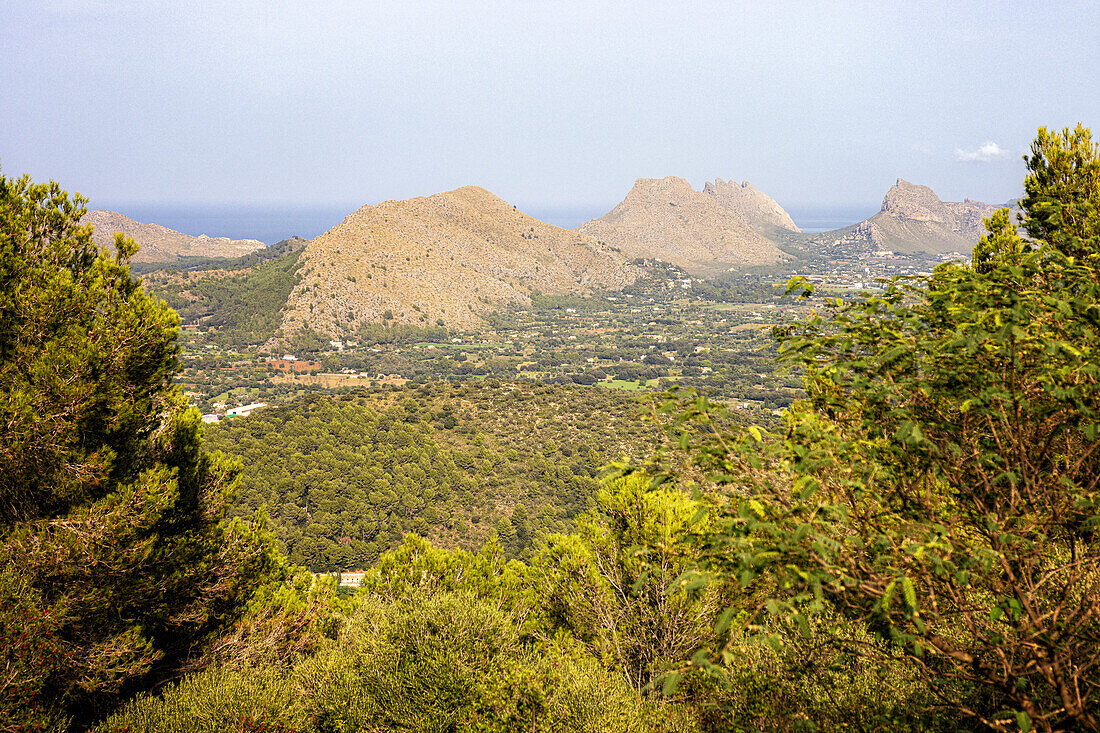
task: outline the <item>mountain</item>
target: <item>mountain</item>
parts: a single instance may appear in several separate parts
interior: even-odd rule
[[[360,324],[386,321],[422,326],[444,325],[456,328],[477,328],[483,324],[482,316],[503,304],[528,302],[533,289],[548,294],[584,293],[594,288],[620,288],[633,282],[641,272],[622,253],[586,235],[547,224],[529,216],[484,189],[470,186],[451,191],[403,201],[390,201],[360,208],[331,230],[311,241],[302,252],[301,280],[290,295],[281,331],[287,336],[297,333],[303,325],[330,335],[354,332]]]
[[[848,228],[818,235],[815,239],[822,240],[845,238],[848,242],[863,243],[875,250],[909,254],[922,253],[941,255],[955,252],[968,255],[984,231],[983,219],[988,217],[999,207],[966,198],[963,202],[944,202],[928,187],[911,183],[899,178],[886,194],[880,211],[865,221]]]
[[[95,226],[93,238],[98,245],[104,247],[113,247],[115,233],[120,232],[134,239],[141,248],[132,260],[137,263],[173,263],[185,257],[226,258],[240,257],[265,248],[265,243],[255,240],[234,240],[224,237],[192,236],[155,224],[137,222],[117,212],[98,210],[87,211],[81,222]]]
[[[753,229],[766,235],[775,227],[794,232],[801,232],[788,213],[773,199],[744,181],[739,184],[718,178],[713,182],[707,182],[704,186],[703,193],[713,197],[720,203],[738,216]]]
[[[693,273],[705,274],[740,265],[772,265],[782,260],[785,256],[773,243],[756,231],[751,221],[762,222],[757,209],[769,209],[762,200],[774,202],[758,192],[742,194],[734,191],[737,185],[718,182],[702,192],[695,191],[683,178],[670,176],[663,179],[638,179],[624,200],[604,216],[581,225],[576,230],[620,249],[631,258],[654,258],[678,265]],[[753,201],[753,207],[745,207],[745,201]]]

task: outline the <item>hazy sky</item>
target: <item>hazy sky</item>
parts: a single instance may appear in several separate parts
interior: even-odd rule
[[[697,188],[713,177],[747,180],[788,207],[876,204],[897,177],[929,185],[946,200],[970,197],[999,203],[1019,194],[1023,170],[1020,158],[1039,125],[1060,127],[1081,121],[1100,132],[1100,3],[918,2],[549,1],[449,2],[193,1],[0,0],[0,164],[5,174],[57,180],[99,203],[232,203],[354,206],[477,184],[530,211],[566,208],[606,210],[622,198],[637,177],[684,176]]]

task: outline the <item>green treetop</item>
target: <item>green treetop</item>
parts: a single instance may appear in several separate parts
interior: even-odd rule
[[[1096,239],[1100,234],[1100,155],[1096,144],[1092,142],[1090,130],[1078,124],[1073,131],[1066,127],[1060,134],[1041,127],[1031,147],[1031,155],[1025,158],[1029,171],[1024,182],[1025,196],[1020,203],[1026,213],[1023,223],[1028,235],[1035,240],[1056,246],[1068,255],[1079,257],[1098,253]]]
[[[0,668],[7,670],[0,682],[0,730],[50,724],[73,714],[78,725],[102,714],[137,683],[172,675],[201,642],[235,615],[272,562],[266,543],[249,525],[220,521],[236,480],[235,464],[202,451],[201,421],[170,381],[179,368],[176,344],[178,318],[165,304],[147,297],[126,264],[137,245],[119,235],[113,255],[93,244],[91,227],[80,225],[86,202],[80,195],[70,198],[59,186],[0,176]]]
[[[739,488],[710,497],[711,516],[721,529],[702,541],[703,567],[771,597],[753,628],[767,632],[779,618],[810,631],[809,614],[865,624],[889,642],[888,646],[854,645],[847,651],[883,661],[902,653],[945,704],[995,730],[1100,730],[1100,387],[1100,286],[1098,218],[1100,156],[1085,129],[1056,134],[1041,129],[1028,164],[1022,223],[1031,240],[1025,246],[1003,211],[993,218],[974,268],[944,264],[928,280],[894,280],[883,293],[855,302],[827,301],[829,313],[778,331],[783,358],[804,370],[808,398],[788,411],[786,434],[770,439],[755,429],[733,434],[714,429],[705,399],[688,404],[680,425],[701,424],[695,458],[719,484]]]

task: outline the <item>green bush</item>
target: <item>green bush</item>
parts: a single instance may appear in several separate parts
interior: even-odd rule
[[[37,711],[60,711],[81,726],[95,722],[135,690],[177,677],[206,643],[236,622],[256,587],[271,578],[275,558],[261,518],[228,521],[223,517],[236,487],[237,464],[204,449],[201,419],[172,381],[178,370],[178,315],[144,291],[127,266],[138,245],[118,234],[113,253],[94,244],[92,226],[80,225],[87,203],[80,195],[70,198],[59,186],[0,176],[0,569],[0,730],[30,730],[53,719]]]
[[[493,603],[447,592],[431,595],[411,594],[393,601],[363,594],[356,599],[356,610],[336,639],[324,642],[320,651],[289,670],[271,666],[245,670],[217,668],[194,675],[157,697],[143,696],[96,729],[100,733],[121,733],[127,731],[304,731],[352,733],[360,731],[589,731],[602,733],[695,730],[684,709],[640,700],[616,673],[605,668],[567,637],[535,648],[520,639],[515,617]]]
[[[298,701],[298,691],[291,676],[278,674],[272,667],[241,671],[224,668],[215,668],[190,677],[170,688],[161,697],[143,696],[127,705],[119,712],[93,730],[97,733],[140,733],[155,731],[159,733],[222,733],[229,731],[244,733],[288,733],[310,730],[307,719]]]

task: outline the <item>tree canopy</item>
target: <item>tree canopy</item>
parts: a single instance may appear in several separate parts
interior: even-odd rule
[[[599,486],[597,477],[603,466],[624,455],[643,456],[656,433],[636,418],[639,405],[625,393],[568,386],[480,382],[352,391],[344,395],[304,398],[286,406],[259,411],[245,418],[226,419],[208,429],[209,444],[240,457],[245,467],[238,498],[229,513],[246,516],[266,504],[279,542],[291,562],[326,571],[366,568],[399,542],[404,533],[415,532],[443,547],[475,550],[495,533],[509,557],[527,557],[540,535],[571,530],[573,517],[587,509]]]
[[[220,521],[234,488],[238,469],[230,460],[203,452],[200,419],[169,380],[180,368],[176,358],[177,317],[166,305],[147,296],[126,266],[137,245],[119,235],[113,255],[93,244],[91,227],[80,225],[86,201],[78,195],[71,198],[55,183],[43,184],[0,176],[0,668],[0,729],[46,724],[67,714],[85,722],[110,709],[134,684],[172,675],[203,640],[233,617],[272,564],[267,542],[253,525]]]
[[[945,704],[995,729],[1100,730],[1100,427],[1100,283],[1099,155],[1085,128],[1054,133],[1041,129],[1029,158],[1021,222],[1029,239],[1020,238],[1005,209],[994,216],[972,267],[945,263],[926,279],[894,279],[883,293],[852,302],[829,299],[825,314],[777,331],[783,359],[804,369],[808,397],[788,411],[785,432],[770,439],[757,429],[732,433],[709,428],[715,408],[699,397],[681,404],[680,425],[696,427],[695,457],[717,483],[736,489],[709,497],[710,512],[720,531],[699,536],[702,566],[768,596],[765,614],[753,620],[759,633],[771,633],[770,615],[809,630],[812,619],[830,613],[865,624],[890,643],[885,647],[852,644],[852,652],[882,660],[903,652]]]

